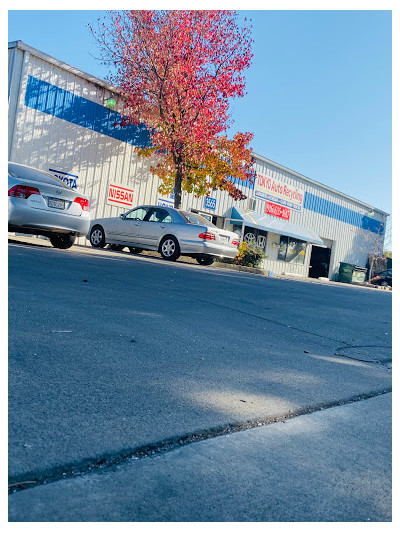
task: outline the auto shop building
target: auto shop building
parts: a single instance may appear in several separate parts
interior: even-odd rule
[[[123,111],[123,101],[115,87],[56,59],[19,41],[9,43],[9,72],[8,91],[9,99],[8,160],[50,172],[62,179],[71,187],[88,196],[91,202],[91,218],[117,216],[131,207],[142,204],[155,204],[173,206],[173,198],[160,195],[158,188],[161,181],[150,173],[150,161],[137,157],[133,147],[145,145],[148,139],[147,129],[141,126],[115,127],[114,123],[119,122]],[[197,198],[192,194],[183,193],[182,208],[203,214],[218,226],[235,231],[247,242],[255,242],[265,250],[266,257],[263,267],[276,275],[284,274],[306,277],[326,276],[333,280],[337,279],[340,261],[365,266],[368,254],[382,253],[387,213],[291,170],[262,156],[254,154],[257,177],[254,184],[231,178],[247,197],[246,201],[234,201],[226,192],[214,191],[207,197]],[[77,243],[89,244],[82,236]],[[110,100],[116,105],[110,109]]]

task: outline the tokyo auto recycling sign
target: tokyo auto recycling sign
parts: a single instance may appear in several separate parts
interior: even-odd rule
[[[288,184],[269,176],[265,176],[258,173],[255,181],[254,192],[255,196],[262,199],[285,207],[297,211],[301,211],[304,197],[304,190]]]

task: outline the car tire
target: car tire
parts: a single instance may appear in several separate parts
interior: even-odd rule
[[[213,264],[215,260],[214,258],[210,257],[196,257],[196,261],[201,265],[204,266],[208,266]]]
[[[54,234],[49,237],[50,239],[51,244],[56,248],[63,249],[67,249],[71,247],[74,243],[76,239],[76,236],[72,234]]]
[[[99,225],[95,225],[91,230],[90,235],[90,242],[92,246],[98,248],[102,248],[106,245],[104,229]]]
[[[123,245],[111,244],[110,243],[109,247],[111,250],[116,251],[121,251],[125,248],[124,247]]]
[[[129,249],[130,253],[134,254],[138,254],[142,252],[143,250],[144,249],[133,247],[129,247]]]
[[[174,236],[170,235],[163,238],[160,244],[159,248],[159,252],[163,258],[163,259],[171,261],[175,261],[179,258],[180,254],[180,248],[178,240]]]

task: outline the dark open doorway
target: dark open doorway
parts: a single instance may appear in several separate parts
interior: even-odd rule
[[[329,248],[317,246],[313,245],[310,260],[309,277],[315,278],[322,277],[328,277],[330,262],[331,249]]]

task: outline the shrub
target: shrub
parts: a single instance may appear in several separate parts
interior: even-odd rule
[[[239,251],[237,255],[234,260],[234,263],[238,265],[252,267],[259,267],[262,261],[265,257],[263,249],[253,245],[249,245],[247,242],[242,242],[239,247]]]

